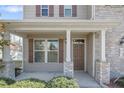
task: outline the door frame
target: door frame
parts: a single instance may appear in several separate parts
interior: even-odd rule
[[[84,41],[84,70],[86,73],[87,65],[87,55],[86,57],[87,53],[87,38],[72,38],[72,60],[73,58],[73,40],[78,39],[83,39]],[[74,63],[74,62],[73,61],[73,63]]]

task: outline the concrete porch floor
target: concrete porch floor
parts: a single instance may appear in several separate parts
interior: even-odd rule
[[[80,86],[80,88],[100,88],[100,86],[88,73],[81,71],[75,71],[74,73],[74,77]]]
[[[29,78],[34,78],[42,80],[48,81],[54,77],[59,76],[63,76],[63,73],[61,72],[25,72],[21,73],[18,77],[17,75],[16,80],[28,79]],[[86,73],[82,71],[78,71],[74,72],[74,78],[79,84],[80,88],[100,88],[99,84],[97,84],[97,82],[90,76]]]

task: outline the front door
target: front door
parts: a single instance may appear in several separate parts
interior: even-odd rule
[[[84,39],[74,39],[73,42],[73,58],[74,66],[74,70],[84,70]]]

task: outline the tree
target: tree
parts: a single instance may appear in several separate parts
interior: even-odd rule
[[[8,40],[1,39],[0,42],[0,46],[2,49],[5,45],[9,46],[10,44]]]
[[[6,40],[3,39],[4,34],[5,30],[5,28],[4,24],[0,23],[0,34],[1,38],[0,41],[0,48],[2,48],[6,45],[9,46],[10,45],[10,41]]]
[[[0,24],[0,49],[3,55],[3,49],[5,45],[9,46],[10,45],[10,41],[8,40],[4,40],[4,38],[3,38],[5,33],[3,32],[5,32],[5,28],[3,24]]]

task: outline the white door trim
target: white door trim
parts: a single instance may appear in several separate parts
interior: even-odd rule
[[[72,60],[73,58],[73,40],[76,39],[83,39],[84,41],[84,70],[86,73],[87,66],[86,68],[87,64],[87,55],[86,57],[87,53],[86,55],[87,51],[87,39],[85,38],[72,38]],[[73,63],[74,63],[74,62],[73,61]]]

